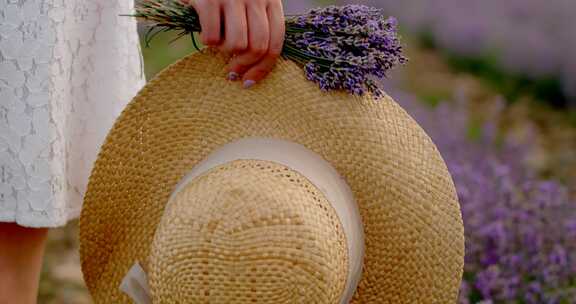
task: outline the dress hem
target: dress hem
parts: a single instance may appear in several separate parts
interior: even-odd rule
[[[66,216],[57,219],[39,216],[32,216],[20,215],[15,212],[0,212],[0,222],[11,223],[15,223],[22,227],[37,228],[56,228],[65,226],[69,222],[78,218],[81,212],[81,208],[77,208],[75,209],[68,209],[66,212]]]

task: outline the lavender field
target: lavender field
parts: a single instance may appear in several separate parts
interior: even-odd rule
[[[576,20],[571,15],[576,9],[576,0],[532,0],[483,1],[467,0],[372,0],[361,2],[384,8],[387,14],[397,16],[410,61],[383,80],[386,91],[416,120],[435,142],[447,164],[456,186],[461,205],[466,237],[465,273],[459,303],[552,303],[565,304],[576,303],[576,126],[567,113],[570,106],[576,106],[576,61],[571,58],[576,52]],[[41,288],[40,303],[90,303],[82,281],[77,254],[77,225],[73,223],[65,228],[52,231]],[[479,75],[456,68],[445,56],[445,52],[470,59],[491,57],[499,70],[529,79],[558,79],[566,108],[547,107],[557,101],[522,93],[513,100],[496,86],[489,85]],[[151,77],[166,65],[192,51],[191,41],[183,39],[169,45],[170,36],[159,37],[149,48],[143,48],[147,77]],[[299,13],[309,8],[333,3],[329,1],[290,0],[286,2],[286,13]],[[432,49],[421,46],[422,33],[437,46]]]

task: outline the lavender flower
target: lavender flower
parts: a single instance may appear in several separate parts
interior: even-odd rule
[[[340,7],[334,6],[311,10],[305,14],[286,17],[286,36],[282,56],[300,64],[304,69],[307,79],[316,82],[322,90],[345,90],[351,94],[362,95],[369,92],[379,97],[382,93],[375,80],[386,76],[386,72],[399,64],[405,63],[407,59],[402,54],[402,47],[396,32],[397,22],[394,17],[384,18],[381,10],[360,5],[349,5]],[[151,22],[152,26],[146,37],[146,43],[157,33],[170,30],[180,31],[179,37],[201,31],[198,15],[192,7],[177,0],[139,0],[136,4],[136,12],[133,16]]]
[[[318,83],[321,89],[326,90],[343,89],[357,95],[362,95],[367,91],[379,96],[382,92],[371,77],[382,78],[386,76],[386,71],[399,64],[405,63],[406,59],[402,54],[402,47],[396,34],[397,22],[393,17],[383,18],[381,10],[360,5],[348,5],[343,7],[331,6],[320,9],[313,9],[306,14],[293,17],[286,20],[288,24],[284,52],[287,57],[304,65],[307,78]]]

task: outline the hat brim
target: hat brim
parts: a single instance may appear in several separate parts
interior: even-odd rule
[[[302,69],[292,62],[280,58],[272,73],[262,82],[250,89],[243,89],[240,83],[225,80],[226,58],[209,51],[190,55],[167,68],[147,84],[129,104],[116,121],[100,151],[89,181],[80,220],[80,248],[82,269],[86,283],[96,303],[129,303],[129,299],[118,289],[121,279],[137,260],[146,268],[151,243],[171,192],[183,176],[217,147],[243,137],[268,137],[288,140],[301,144],[322,156],[346,179],[358,203],[363,223],[366,243],[363,274],[352,303],[448,303],[456,301],[462,273],[464,257],[464,238],[462,221],[454,186],[445,164],[431,140],[410,116],[388,96],[379,99],[352,96],[343,92],[323,92],[313,83],[305,79]]]

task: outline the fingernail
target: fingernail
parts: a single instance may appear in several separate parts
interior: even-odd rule
[[[239,76],[239,74],[235,72],[229,72],[227,78],[229,80],[234,81],[238,80]]]
[[[245,80],[243,84],[243,86],[246,90],[247,89],[253,86],[256,82],[253,80],[252,80],[248,79],[250,80]]]

